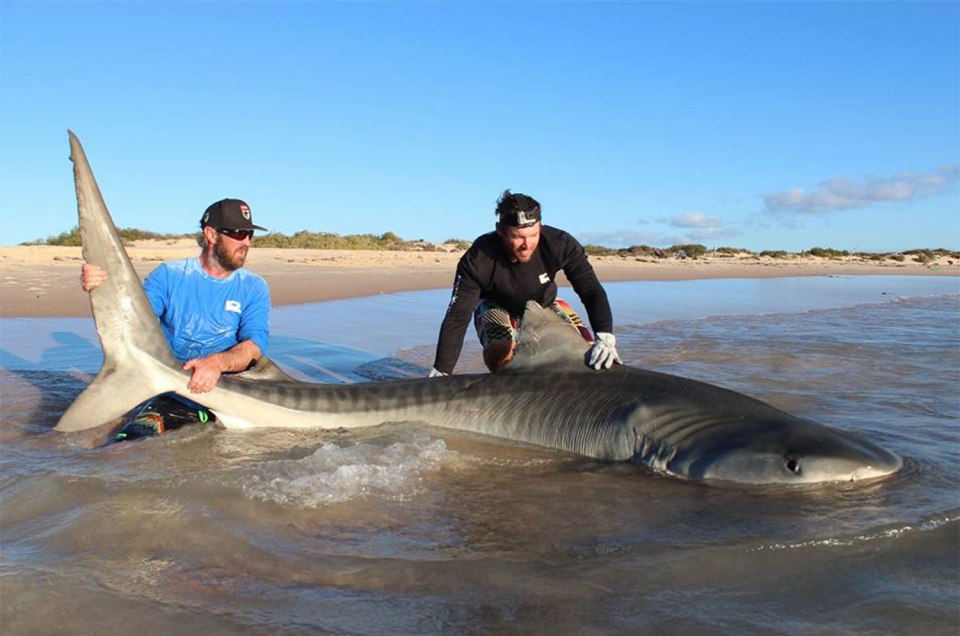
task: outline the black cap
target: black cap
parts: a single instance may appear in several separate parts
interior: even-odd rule
[[[266,228],[252,224],[252,216],[249,205],[240,199],[224,199],[209,206],[204,213],[200,221],[201,228],[209,226],[218,229],[253,230],[253,229],[266,231]]]

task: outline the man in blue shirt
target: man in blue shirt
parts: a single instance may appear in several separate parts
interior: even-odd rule
[[[202,249],[199,257],[166,262],[157,267],[144,281],[144,288],[175,355],[192,374],[188,387],[191,392],[200,393],[212,390],[223,373],[244,371],[265,354],[268,342],[270,302],[269,288],[261,277],[243,268],[255,230],[266,229],[253,224],[249,206],[239,199],[224,199],[209,206],[201,217]],[[94,263],[84,263],[81,274],[82,289],[89,292],[107,279],[107,272]]]

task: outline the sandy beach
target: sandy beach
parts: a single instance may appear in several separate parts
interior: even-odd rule
[[[246,266],[265,278],[270,285],[274,306],[366,296],[385,293],[441,288],[451,285],[460,252],[359,251],[253,248]],[[849,275],[960,276],[960,261],[941,257],[930,263],[918,263],[911,255],[899,262],[894,260],[872,261],[853,256],[833,259],[794,255],[777,259],[744,254],[740,256],[709,256],[684,260],[592,255],[591,260],[601,281],[654,280]],[[78,284],[82,259],[80,247],[34,246],[0,247],[0,317],[47,317],[90,316],[89,302]],[[162,261],[196,256],[200,249],[190,240],[174,241],[142,241],[126,248],[136,270],[143,277]]]

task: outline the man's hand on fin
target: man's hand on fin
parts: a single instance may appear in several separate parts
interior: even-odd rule
[[[437,370],[436,368],[432,368],[428,376],[429,378],[447,376],[448,374],[442,372]]]
[[[613,333],[598,332],[596,335],[596,340],[587,354],[587,365],[597,370],[604,369],[609,369],[615,363],[623,364],[616,349],[616,339]]]
[[[202,393],[211,391],[216,385],[222,373],[221,365],[217,359],[215,355],[204,358],[195,358],[187,361],[182,368],[185,370],[193,370],[190,382],[188,384],[188,389],[194,393]]]
[[[83,263],[80,278],[83,290],[88,293],[106,281],[108,276],[106,270],[92,263]]]

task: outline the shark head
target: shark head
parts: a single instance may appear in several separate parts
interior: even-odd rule
[[[768,417],[759,425],[742,426],[746,417],[714,430],[719,435],[694,435],[688,442],[696,441],[673,455],[667,469],[671,472],[682,465],[687,477],[712,481],[748,484],[792,484],[801,485],[875,480],[894,474],[902,467],[902,458],[859,436],[825,427],[784,413],[776,417]]]

